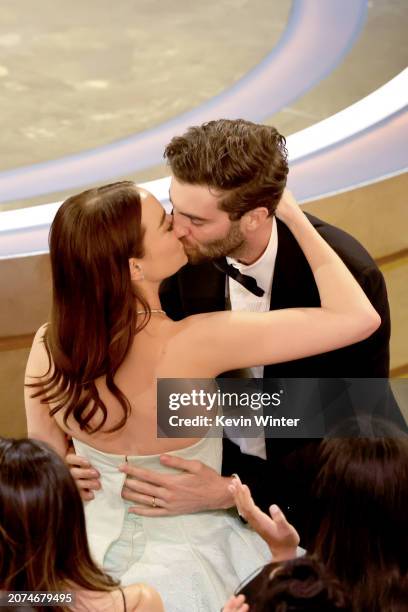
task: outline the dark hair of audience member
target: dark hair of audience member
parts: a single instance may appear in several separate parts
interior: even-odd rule
[[[320,471],[316,480],[315,500],[311,514],[311,551],[321,559],[326,566],[350,592],[355,611],[380,612],[403,610],[408,598],[408,537],[407,520],[408,498],[408,436],[392,426],[378,421],[368,435],[376,437],[350,437],[325,439],[321,444],[319,460]]]
[[[250,606],[250,612],[293,612],[297,611],[324,612],[352,612],[351,604],[344,590],[336,578],[332,577],[322,563],[309,556],[305,556],[285,562],[268,564],[262,571],[247,587],[242,588],[240,592],[244,593]]]
[[[272,126],[256,124],[242,119],[233,120],[219,119],[198,126],[190,127],[183,135],[174,137],[165,149],[164,156],[168,161],[174,176],[183,183],[209,186],[220,196],[219,208],[228,213],[230,220],[236,221],[244,214],[256,207],[266,207],[270,215],[274,213],[286,185],[288,170],[286,143],[285,138]]]
[[[70,591],[75,584],[76,589],[95,591],[110,591],[117,588],[117,583],[96,566],[90,555],[86,533],[83,506],[76,486],[64,462],[44,443],[28,439],[18,440],[0,438],[0,589],[4,591]],[[63,606],[55,606],[53,610],[63,610]],[[52,610],[48,606],[43,610]]]
[[[148,304],[132,284],[129,269],[129,257],[143,257],[143,242],[144,230],[141,223],[141,198],[134,184],[128,180],[86,191],[67,199],[58,210],[51,226],[49,238],[53,294],[51,317],[43,338],[49,361],[49,368],[40,382],[27,385],[38,389],[31,397],[40,396],[42,403],[54,403],[50,417],[63,408],[65,424],[70,414],[87,434],[98,431],[106,423],[107,409],[96,388],[95,380],[102,375],[106,376],[106,385],[119,402],[123,411],[123,418],[108,431],[115,431],[123,427],[130,412],[130,403],[114,382],[114,376],[129,350],[135,334],[148,322],[149,314],[138,325],[135,310],[135,296],[139,300],[142,310],[150,312]],[[90,426],[90,420],[98,416],[96,425]]]

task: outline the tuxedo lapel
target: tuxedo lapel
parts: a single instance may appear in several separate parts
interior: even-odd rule
[[[311,301],[315,305],[319,305],[319,297],[317,288],[314,282],[313,275],[306,259],[296,240],[286,225],[277,219],[278,241],[278,247],[272,287],[270,308],[271,310],[308,305]]]
[[[293,235],[285,224],[277,219],[278,247],[272,286],[270,310],[275,310],[300,306],[316,305],[320,304],[319,296],[310,267],[302,251]],[[277,364],[273,365],[266,365],[264,369],[264,391],[275,392],[279,384],[284,388],[283,378],[291,375],[287,364]],[[296,449],[299,443],[297,439],[278,439],[265,436],[267,459],[275,461],[279,456],[289,454]],[[274,383],[269,383],[267,379],[273,379]]]

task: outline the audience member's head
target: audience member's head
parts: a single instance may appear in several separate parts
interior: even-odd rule
[[[77,488],[65,464],[46,444],[29,439],[17,440],[0,438],[0,589],[6,591],[61,591],[74,584],[80,589],[95,591],[107,591],[116,588],[116,582],[102,572],[94,563],[90,555],[87,540],[83,507]]]
[[[299,611],[322,612],[351,612],[351,606],[344,590],[336,579],[332,577],[322,563],[311,557],[305,556],[278,564],[274,563],[266,566],[258,578],[251,583],[251,589],[250,593],[245,588],[241,591],[246,594],[251,612],[295,612]]]
[[[407,520],[408,498],[408,436],[385,423],[373,421],[369,437],[347,437],[326,439],[321,443],[320,458],[320,471],[316,481],[315,501],[311,518],[312,545],[311,549],[350,592],[355,609],[373,611],[399,610],[398,606],[408,594],[408,537]]]

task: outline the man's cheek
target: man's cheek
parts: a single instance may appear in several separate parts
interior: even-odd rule
[[[206,231],[202,230],[202,231],[196,233],[192,235],[193,240],[194,240],[197,245],[206,246],[211,243],[214,239],[214,235],[211,235],[211,231]]]

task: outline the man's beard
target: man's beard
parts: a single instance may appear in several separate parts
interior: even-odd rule
[[[232,222],[229,230],[225,237],[202,244],[199,247],[195,245],[191,245],[181,240],[190,264],[197,264],[204,261],[213,260],[228,256],[236,258],[242,253],[246,243],[245,238],[239,227],[239,221]]]

